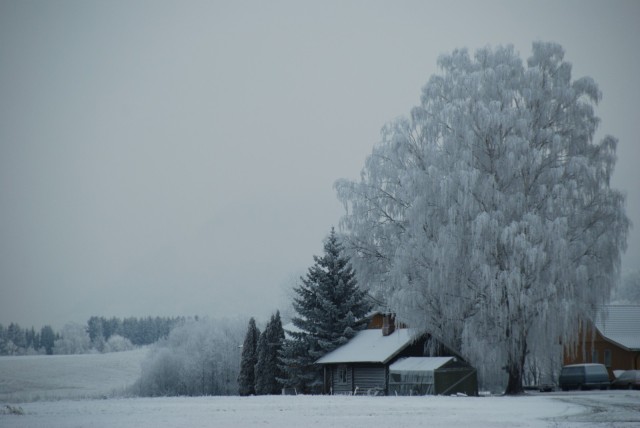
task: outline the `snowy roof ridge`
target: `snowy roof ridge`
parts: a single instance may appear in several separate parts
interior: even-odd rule
[[[640,350],[640,305],[606,305],[600,309],[596,318],[596,326],[599,332],[606,338],[630,350]]]
[[[381,363],[385,364],[414,341],[419,335],[418,330],[414,329],[405,328],[403,329],[397,329],[391,334],[387,336],[383,336],[381,329],[369,329],[360,331],[348,342],[344,345],[325,355],[315,362],[321,364],[352,363]]]

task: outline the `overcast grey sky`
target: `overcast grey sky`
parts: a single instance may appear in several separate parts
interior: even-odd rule
[[[637,164],[640,159],[640,1],[447,1],[320,1],[314,2],[250,1],[0,1],[0,323],[18,322],[23,326],[85,322],[92,315],[117,316],[175,315],[253,315],[263,319],[282,302],[282,286],[313,263],[312,256],[321,252],[323,238],[344,212],[331,187],[337,178],[357,178],[382,126],[418,104],[421,88],[437,69],[437,56],[455,49],[513,44],[525,60],[534,40],[555,41],[564,47],[575,77],[593,76],[604,94],[597,112],[602,119],[599,135],[611,134],[620,139],[613,185],[627,193],[627,213],[634,223],[623,267],[640,267],[640,174]]]

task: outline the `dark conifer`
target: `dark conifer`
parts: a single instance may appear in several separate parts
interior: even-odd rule
[[[324,245],[324,253],[322,257],[314,256],[315,264],[309,268],[306,277],[301,278],[302,284],[293,290],[298,295],[294,298],[293,307],[298,315],[291,320],[299,331],[290,332],[290,339],[286,340],[281,355],[282,368],[285,372],[284,386],[293,387],[300,392],[313,392],[319,389],[322,381],[319,369],[314,363],[319,358],[345,343],[364,327],[364,318],[371,307],[366,299],[366,292],[358,288],[354,272],[333,228]]]
[[[240,371],[238,379],[239,389],[239,394],[242,396],[255,395],[255,367],[257,363],[257,347],[260,334],[259,330],[256,326],[255,319],[251,317],[243,344]]]
[[[255,368],[255,391],[257,395],[274,394],[280,394],[282,387],[280,380],[283,376],[279,365],[279,357],[284,339],[284,332],[281,321],[279,311],[272,316],[263,333],[258,340],[258,351],[257,362]]]

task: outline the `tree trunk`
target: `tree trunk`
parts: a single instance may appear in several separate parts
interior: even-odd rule
[[[524,392],[522,380],[523,371],[521,367],[517,367],[517,364],[511,364],[507,367],[508,377],[508,382],[507,387],[505,391],[505,395],[513,395],[520,394]]]
[[[512,395],[521,394],[524,392],[523,383],[523,379],[525,363],[527,352],[527,347],[526,340],[522,340],[522,348],[520,351],[520,355],[515,357],[510,357],[506,369],[508,373],[508,383],[505,391],[505,395]]]

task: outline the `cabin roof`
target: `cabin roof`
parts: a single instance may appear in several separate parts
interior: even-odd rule
[[[599,332],[606,338],[630,350],[640,350],[640,306],[634,305],[610,305],[602,308],[597,317],[596,322],[596,326]]]
[[[416,329],[397,329],[388,336],[383,336],[381,329],[373,329],[363,330],[357,333],[349,342],[320,358],[316,363],[321,364],[354,363],[381,363],[385,364],[413,342],[419,335]]]
[[[407,357],[392,364],[389,368],[390,371],[397,372],[424,372],[433,371],[443,366],[453,360],[454,360],[454,357]]]

